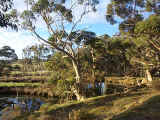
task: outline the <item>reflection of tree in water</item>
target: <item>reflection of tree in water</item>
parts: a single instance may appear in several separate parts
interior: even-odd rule
[[[23,97],[19,97],[15,98],[5,98],[0,99],[0,120],[2,119],[3,120],[12,120],[12,118],[21,115],[19,114],[34,112],[36,110],[38,110],[43,103],[39,98]]]

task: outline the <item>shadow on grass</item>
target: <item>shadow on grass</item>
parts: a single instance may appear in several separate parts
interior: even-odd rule
[[[160,120],[160,95],[156,95],[158,96],[155,96],[151,98],[147,101],[145,102],[141,105],[137,107],[131,109],[119,115],[112,118],[112,120]]]
[[[100,106],[107,104],[112,101],[122,98],[129,97],[140,96],[148,93],[144,92],[136,92],[134,93],[123,94],[119,95],[120,94],[102,96],[91,98],[83,102],[81,102],[77,103],[77,102],[69,104],[70,105],[63,106],[53,110],[51,109],[52,110],[47,110],[46,114],[47,113],[48,114],[52,114],[60,110],[61,112],[61,110],[64,111],[72,111],[72,109],[75,109],[76,110],[81,108],[82,107],[84,108]]]
[[[95,118],[95,120],[103,120],[104,117],[105,119],[105,116],[100,115],[96,112],[97,114],[98,115],[90,113],[89,112],[89,111],[94,109],[96,111],[97,109],[97,107],[102,107],[102,109],[110,109],[113,105],[112,101],[114,101],[120,99],[120,98],[133,97],[142,96],[140,95],[148,94],[148,92],[134,92],[136,93],[132,93],[117,95],[112,95],[100,96],[92,98],[87,99],[83,102],[81,102],[73,101],[72,103],[62,104],[60,105],[52,103],[48,103],[47,105],[43,106],[42,107],[39,111],[32,114],[33,115],[20,116],[13,120],[27,120],[29,116],[31,118],[32,116],[32,119],[29,119],[30,120],[36,120],[37,118],[41,118],[41,120],[54,120],[55,117],[57,119],[55,120],[60,120],[63,118],[64,118],[69,118],[69,114],[72,114],[74,110],[77,117],[77,114],[80,114],[79,118],[81,117],[83,118],[79,120],[94,120],[93,118]],[[44,117],[44,116],[48,118],[43,119],[42,116]],[[80,110],[82,111],[78,112],[76,112]],[[59,117],[63,117],[61,118]],[[80,119],[76,119],[78,120]],[[66,119],[67,120],[69,119]]]

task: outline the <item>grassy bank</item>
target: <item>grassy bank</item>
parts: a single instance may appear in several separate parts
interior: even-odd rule
[[[155,95],[157,96],[154,96],[149,99],[142,104],[136,107],[133,107],[127,111],[120,114],[112,118],[114,119],[111,120],[159,120],[160,118],[160,95]]]
[[[122,120],[115,117],[120,117],[125,115],[122,114],[130,114],[128,111],[134,110],[136,107],[143,106],[144,103],[145,105],[145,101],[146,101],[156,98],[156,96],[160,98],[160,95],[156,93],[154,93],[147,91],[143,92],[141,91],[139,92],[134,92],[127,94],[119,95],[108,95],[91,98],[87,99],[83,102],[77,102],[75,101],[69,102],[65,104],[54,104],[51,102],[44,105],[40,108],[40,110],[33,113],[29,115],[25,115],[18,117],[15,118],[15,120],[110,120],[114,119],[115,120]],[[125,119],[121,118],[124,120],[132,120],[131,116],[129,119]],[[142,109],[142,112],[145,112],[145,109]],[[160,104],[158,103],[157,104],[160,108]],[[151,104],[156,104],[157,103],[153,103]],[[160,113],[160,110],[156,109],[159,111]],[[148,105],[147,103],[146,107]],[[151,106],[148,107],[152,107],[152,105]]]

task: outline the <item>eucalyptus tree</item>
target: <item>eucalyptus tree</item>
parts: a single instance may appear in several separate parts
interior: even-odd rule
[[[40,70],[44,70],[45,68],[44,62],[48,60],[48,59],[53,53],[54,52],[53,49],[52,49],[48,46],[46,46],[42,44],[37,44],[35,45],[27,46],[27,47],[23,49],[23,61],[24,69],[25,69],[24,71],[28,69],[28,70],[31,69],[34,71]]]
[[[106,45],[108,41],[106,41],[110,38],[108,37],[110,36],[106,35],[98,37],[95,34],[94,36],[95,32],[93,35],[93,32],[89,32],[92,33],[92,36],[88,37],[88,36],[86,37],[84,43],[84,47],[88,48],[89,52],[90,50],[90,55],[91,59],[92,59],[90,63],[91,67],[90,69],[92,70],[92,76],[91,78],[95,86],[95,82],[97,81],[101,82],[99,81],[103,81],[101,79],[97,80],[95,80],[99,78],[99,76],[102,76],[104,77],[104,75],[102,75],[105,70],[104,68],[105,64],[105,56],[107,52],[106,53],[107,49],[106,51]],[[100,74],[101,72],[101,75]]]
[[[32,59],[36,62],[39,63],[48,59],[48,57],[52,55],[54,51],[53,50],[53,49],[48,46],[46,46],[43,44],[38,44],[40,45],[37,44],[35,45],[33,45],[29,47],[29,48],[31,52]]]
[[[149,18],[146,19],[142,21],[137,22],[134,29],[134,37],[131,37],[130,39],[132,38],[132,42],[134,42],[136,46],[136,54],[133,54],[132,57],[132,61],[137,62],[137,63],[142,65],[145,69],[145,72],[147,80],[151,82],[152,80],[152,76],[151,72],[155,67],[159,66],[160,56],[160,21],[160,15],[156,14],[152,14],[154,15],[150,15]]]
[[[112,76],[112,75],[123,76],[128,75],[131,67],[129,60],[130,62],[130,54],[134,54],[133,53],[133,51],[135,47],[134,48],[134,43],[126,39],[125,39],[121,36],[116,36],[111,38],[110,38],[106,47],[107,51],[106,62],[107,60],[107,70],[106,70],[108,74]],[[131,52],[132,50],[132,53]]]
[[[6,74],[8,74],[10,71],[11,66],[10,65],[11,62],[18,60],[18,58],[17,54],[16,54],[14,49],[13,49],[9,46],[3,46],[0,50],[0,74],[2,72]],[[8,70],[9,70],[8,73],[7,72],[3,72],[3,71],[5,67],[7,71]]]
[[[160,15],[151,15],[149,18],[143,21],[137,23],[135,29],[135,31],[134,31],[136,35],[137,38],[139,38],[139,41],[144,42],[142,43],[148,42],[154,49],[156,51],[160,52]]]
[[[79,29],[78,26],[81,22],[83,17],[90,12],[95,10],[95,7],[98,2],[97,0],[88,0],[82,1],[84,0],[79,0],[71,1],[73,0],[68,1],[62,0],[64,1],[58,0],[37,0],[39,1],[33,0],[27,0],[28,5],[28,9],[23,12],[21,16],[23,20],[22,24],[25,29],[29,30],[40,40],[49,45],[58,51],[62,52],[65,55],[71,59],[73,67],[75,71],[76,77],[76,83],[75,85],[71,87],[72,91],[76,94],[77,100],[82,100],[84,97],[81,95],[79,90],[80,84],[82,80],[80,72],[80,65],[77,54],[76,54],[81,45],[76,44],[77,38],[74,34],[81,34],[83,29]],[[39,21],[37,20],[41,20],[42,28],[47,30],[48,34],[48,38],[43,37],[41,33],[37,31],[39,30],[37,24]],[[74,14],[75,10],[77,10],[78,9],[82,9],[76,14],[81,14],[79,15]]]
[[[153,64],[153,60],[156,61],[155,52],[152,48],[153,48],[159,51],[159,38],[158,34],[159,28],[158,17],[154,17],[160,15],[160,1],[158,0],[123,0],[119,1],[115,0],[111,0],[111,3],[107,5],[106,19],[112,24],[119,23],[119,28],[121,35],[125,38],[123,39],[128,39],[137,46],[135,48],[136,54],[134,53],[130,54],[132,57],[131,61],[133,61],[144,66],[146,69],[146,74],[148,81],[152,81],[152,80],[148,64]],[[147,17],[151,15],[151,17]]]
[[[17,11],[14,9],[12,9],[13,4],[13,0],[1,0],[0,3],[0,27],[7,27],[5,28],[10,27],[13,29],[17,30],[17,24],[16,26],[17,20]]]
[[[137,23],[134,31],[136,36],[135,37],[135,42],[139,47],[139,51],[141,48],[141,52],[142,54],[138,57],[139,56],[135,57],[141,59],[141,62],[138,63],[142,63],[146,68],[146,71],[147,77],[149,81],[152,81],[152,78],[149,70],[150,66],[148,65],[150,65],[154,68],[155,66],[159,66],[160,56],[160,15],[154,15],[156,14],[152,15],[147,19],[143,21]]]
[[[19,59],[18,58],[18,56],[16,54],[14,49],[13,49],[9,46],[3,46],[0,50],[0,56],[1,60],[12,61]]]
[[[160,15],[160,1],[158,0],[111,0],[111,3],[107,5],[106,18],[106,20],[112,24],[119,23],[119,28],[121,32],[130,32],[130,33],[134,32],[134,30],[135,26],[138,21],[142,21],[147,15],[146,12],[150,13],[148,14],[153,14],[153,13],[158,15],[159,13]]]

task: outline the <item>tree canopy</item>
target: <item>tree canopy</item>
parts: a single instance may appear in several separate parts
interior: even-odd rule
[[[18,56],[16,54],[14,49],[13,49],[9,46],[3,46],[0,50],[0,75],[2,71],[3,73],[4,68],[5,68],[9,69],[7,68],[11,69],[11,66],[9,64],[12,62],[17,60],[18,58]],[[8,74],[7,72],[6,74]]]
[[[147,15],[146,12],[150,13],[148,14],[153,14],[153,13],[158,15],[159,13],[160,15],[160,4],[159,6],[160,1],[158,0],[111,0],[111,3],[107,5],[106,18],[106,20],[112,24],[114,24],[118,22],[120,23],[119,28],[121,32],[133,32],[136,24],[138,21],[142,21]]]
[[[140,38],[137,40],[141,41],[145,41],[141,43],[147,42],[152,45],[152,46],[155,50],[160,51],[160,15],[151,15],[149,18],[143,21],[137,23],[135,29],[135,31],[134,31],[136,35],[137,38]]]
[[[17,30],[17,24],[16,26],[17,20],[17,11],[15,10],[16,9],[12,10],[13,0],[1,0],[0,3],[0,27],[7,27],[5,28],[10,27],[13,29]]]
[[[4,59],[5,60],[13,61],[18,59],[18,56],[16,54],[14,49],[13,49],[9,46],[3,46],[0,50],[0,58]]]

